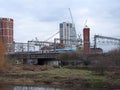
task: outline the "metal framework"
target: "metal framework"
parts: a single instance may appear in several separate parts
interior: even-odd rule
[[[50,46],[54,43],[50,42],[44,41],[35,41],[31,40],[33,41],[28,41],[27,46],[28,44],[27,48],[28,47],[27,51],[29,52],[30,51],[39,51],[43,48]]]
[[[45,51],[54,50],[57,48],[57,49],[68,48],[69,47],[70,48],[73,46],[62,44],[64,43],[60,43],[60,40],[65,41],[69,41],[76,42],[74,40],[68,39],[64,39],[54,38],[54,42],[42,41],[36,40],[38,39],[34,40],[30,40],[26,43],[14,42],[13,44],[9,44],[8,47],[9,48],[8,53],[13,52],[34,52],[38,51],[36,52],[40,51],[38,52],[43,51],[41,52]],[[78,46],[78,45],[80,41],[78,39],[76,43],[74,46]]]
[[[9,44],[8,47],[9,48],[8,52],[27,52],[36,51],[40,51],[42,48],[50,46],[54,43],[50,42],[42,41],[37,41],[33,40],[31,41],[26,42],[28,43],[24,43],[16,42],[12,44]]]
[[[97,46],[97,39],[104,39],[114,41],[112,43],[117,41],[117,44],[120,45],[120,39],[112,37],[102,36],[98,35],[94,35],[94,48],[98,47]]]

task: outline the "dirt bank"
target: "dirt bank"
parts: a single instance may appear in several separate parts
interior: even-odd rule
[[[50,66],[35,66],[27,65],[23,66],[19,65],[14,65],[16,66],[10,66],[4,71],[0,73],[0,82],[3,83],[9,84],[24,85],[50,85],[61,86],[78,87],[97,87],[104,88],[120,88],[120,78],[110,78],[109,75],[101,76],[93,74],[92,71],[86,70],[76,69],[58,68],[54,68]]]

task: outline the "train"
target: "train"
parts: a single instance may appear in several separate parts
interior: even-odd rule
[[[70,52],[74,52],[77,51],[73,48],[65,48],[61,49],[57,49],[48,51],[51,53],[53,52],[60,53]]]

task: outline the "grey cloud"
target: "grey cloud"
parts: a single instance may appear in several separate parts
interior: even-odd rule
[[[50,25],[50,23],[54,23],[59,26],[59,22],[67,21],[71,21],[71,20],[68,8],[72,8],[71,9],[73,15],[74,21],[77,21],[78,29],[82,27],[80,27],[86,17],[88,17],[88,24],[89,22],[89,18],[91,19],[93,23],[90,23],[91,27],[94,29],[98,28],[92,33],[101,33],[103,32],[104,34],[108,32],[103,30],[108,28],[105,27],[109,27],[110,30],[111,28],[111,32],[113,32],[113,28],[116,28],[116,35],[119,31],[120,25],[119,26],[120,20],[120,4],[119,6],[120,1],[118,0],[0,0],[0,12],[2,16],[11,17],[13,17],[15,21],[15,29],[16,33],[21,29],[26,29],[26,32],[24,33],[28,33],[30,28],[26,28],[25,26],[30,26],[28,25],[27,25],[26,21],[29,21],[28,18],[32,18],[33,26],[30,27],[36,27],[35,24],[40,22],[41,23],[48,22]],[[25,19],[26,20],[22,22],[26,24],[25,25],[21,24],[17,24],[21,19]],[[85,8],[89,10],[88,11],[87,13],[83,13],[81,10]],[[48,24],[43,24],[47,27],[49,27]],[[44,30],[44,26],[40,29]],[[20,36],[16,35],[16,38]],[[38,32],[36,29],[36,33],[38,33],[39,29]],[[20,26],[22,28],[17,28]],[[30,38],[29,36],[28,34],[28,38]],[[44,36],[46,33],[45,31]],[[58,27],[57,25],[56,27]],[[53,31],[55,31],[54,29]],[[111,26],[112,25],[114,26]],[[21,32],[22,34],[22,31]]]

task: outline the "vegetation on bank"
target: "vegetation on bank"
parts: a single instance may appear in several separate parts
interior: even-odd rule
[[[107,71],[112,71],[119,72],[120,66],[120,48],[117,49],[113,50],[112,50],[107,53],[99,54],[92,54],[84,55],[84,54],[79,52],[71,53],[60,54],[59,57],[62,61],[64,65],[65,62],[66,65],[72,67],[70,66],[75,67],[87,67],[87,68],[92,70],[99,74],[103,74]]]
[[[14,65],[16,66],[9,66],[9,68],[4,72],[0,74],[0,82],[3,83],[9,84],[24,85],[49,85],[73,87],[89,87],[106,88],[120,88],[120,72],[117,73],[111,72],[106,71],[104,75],[101,75],[97,74],[93,71],[86,68],[86,70],[84,67],[84,70],[80,68],[68,68],[70,67],[64,68],[65,67],[60,68],[56,68],[49,66],[44,65],[46,66],[23,65],[24,66],[18,65]]]
[[[5,56],[6,51],[6,47],[5,42],[4,44],[0,38],[0,71],[3,71],[5,69],[6,63],[6,54]]]

